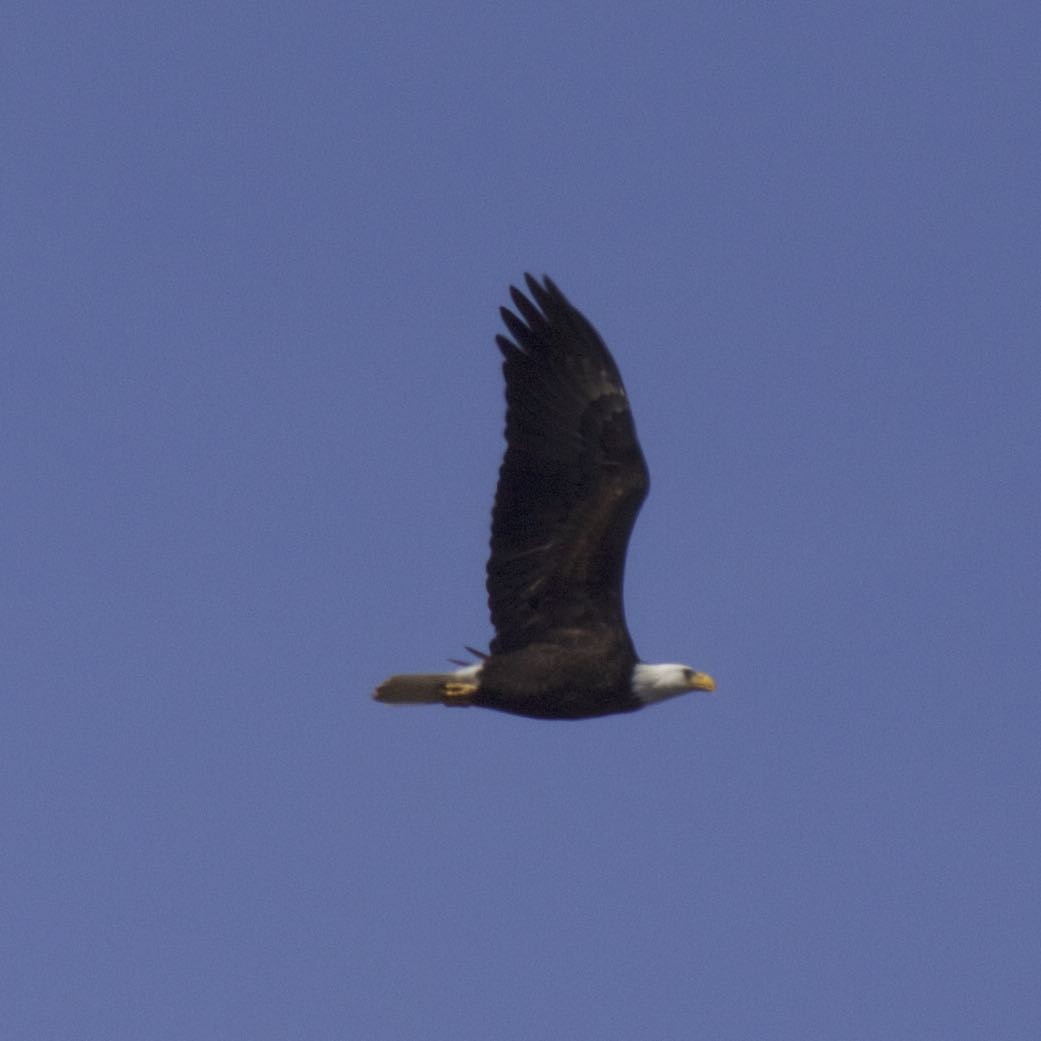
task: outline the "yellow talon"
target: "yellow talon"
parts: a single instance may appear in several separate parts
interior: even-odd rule
[[[448,682],[442,686],[442,697],[444,705],[463,706],[469,705],[471,696],[479,689],[476,684],[457,682]]]

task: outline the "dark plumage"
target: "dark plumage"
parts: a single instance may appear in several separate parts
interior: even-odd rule
[[[495,633],[487,659],[451,674],[393,677],[376,689],[377,700],[401,703],[434,702],[477,705],[540,718],[579,718],[634,710],[652,701],[694,689],[715,689],[711,678],[684,666],[640,666],[626,625],[623,602],[624,566],[629,537],[650,483],[618,367],[595,330],[547,277],[541,285],[528,274],[526,281],[530,297],[511,287],[514,311],[500,310],[510,336],[497,336],[506,384],[506,447],[493,508],[491,552],[487,567],[488,600]]]

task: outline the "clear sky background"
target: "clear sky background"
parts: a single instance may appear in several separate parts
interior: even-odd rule
[[[3,27],[0,709],[0,1037],[29,1039],[450,1041],[917,1041],[1041,1037],[1041,8],[1036,4],[390,4],[14,4]],[[490,638],[482,579],[503,419],[497,309],[525,270],[549,273],[606,337],[624,372],[654,483],[631,548],[626,596],[631,630],[645,659],[686,661],[717,676],[719,691],[596,722],[548,723],[475,710],[396,709],[372,703],[370,690],[390,672],[436,669]]]

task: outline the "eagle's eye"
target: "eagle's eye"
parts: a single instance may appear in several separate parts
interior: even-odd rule
[[[683,668],[683,675],[684,679],[688,682],[692,680],[694,675],[694,671],[690,668]]]

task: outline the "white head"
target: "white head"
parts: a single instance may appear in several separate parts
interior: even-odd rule
[[[695,690],[711,692],[717,688],[712,677],[681,664],[640,664],[636,665],[633,671],[632,682],[633,693],[642,703],[647,704]]]

